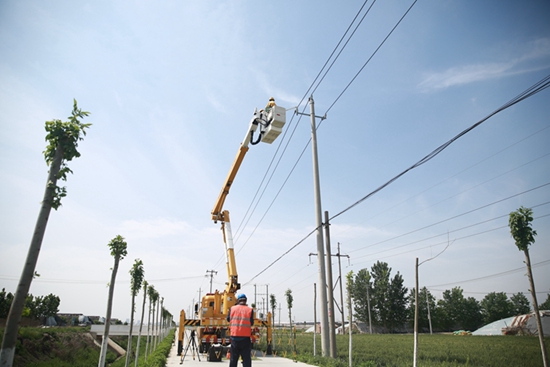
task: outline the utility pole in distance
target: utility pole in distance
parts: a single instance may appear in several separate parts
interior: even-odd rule
[[[218,271],[212,270],[207,270],[206,273],[208,273],[210,277],[210,293],[212,293],[212,283],[213,275],[218,273],[216,272]]]
[[[348,264],[349,262],[349,255],[342,255],[340,251],[340,244],[338,241],[338,252],[336,255],[332,255],[332,256],[336,256],[338,257],[339,267],[339,274],[340,290],[341,310],[340,308],[341,313],[342,323],[342,334],[345,334],[345,324],[344,311],[343,290],[343,281],[341,267],[341,257],[347,257],[348,259]]]
[[[329,335],[330,357],[335,358],[337,357],[335,330],[334,299],[333,288],[332,268],[331,249],[330,237],[329,222],[329,215],[328,211],[325,211],[325,222],[326,254],[326,261],[327,283],[328,284],[327,291],[328,307]]]

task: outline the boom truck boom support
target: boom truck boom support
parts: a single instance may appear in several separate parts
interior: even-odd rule
[[[249,124],[248,129],[239,149],[213,208],[211,212],[211,217],[214,222],[221,222],[221,227],[225,249],[228,280],[225,290],[221,293],[217,290],[213,293],[206,294],[201,301],[200,307],[196,306],[195,313],[198,318],[192,320],[186,319],[184,309],[180,314],[180,329],[178,337],[178,355],[182,353],[184,343],[185,327],[198,327],[197,334],[200,352],[209,352],[212,344],[229,344],[229,327],[226,319],[230,308],[237,303],[235,294],[240,288],[235,257],[229,211],[223,209],[225,201],[250,145],[255,145],[261,142],[271,144],[279,136],[286,121],[286,110],[276,105],[272,97],[265,110],[255,110],[254,115]],[[251,339],[253,343],[259,341],[259,332],[258,325],[267,327],[268,351],[271,355],[271,339],[272,329],[270,312],[264,320],[256,318],[254,331]],[[256,140],[254,133],[258,133]]]

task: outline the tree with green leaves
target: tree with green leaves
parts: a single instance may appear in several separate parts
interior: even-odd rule
[[[12,367],[18,331],[26,298],[35,274],[35,270],[51,209],[57,210],[61,204],[61,199],[66,196],[66,188],[57,186],[58,179],[66,181],[68,173],[72,173],[66,163],[80,156],[77,149],[78,143],[86,133],[86,129],[92,124],[85,124],[80,121],[90,114],[78,108],[76,100],[73,100],[73,112],[66,122],[58,120],[47,121],[45,125],[47,146],[44,155],[46,162],[50,167],[43,199],[23,269],[8,316],[0,353],[0,367]]]
[[[163,305],[164,297],[157,297],[157,309],[156,326],[156,330],[154,348],[155,349],[157,348],[159,341],[160,332],[161,324],[160,318],[161,314],[161,309],[162,311]]]
[[[32,294],[29,294],[26,299],[25,305],[25,309],[28,310],[28,317],[38,320],[42,320],[47,317],[54,316],[58,313],[58,310],[60,302],[60,298],[52,294],[43,297],[39,296],[34,297]]]
[[[516,316],[530,313],[530,305],[529,301],[525,295],[521,292],[516,293],[518,294],[513,294],[510,298],[512,315]]]
[[[462,313],[459,319],[460,324],[462,329],[469,330],[476,330],[483,325],[482,307],[479,301],[473,297],[469,297],[464,299],[462,307]]]
[[[404,280],[401,274],[399,272],[391,279],[389,290],[389,314],[386,323],[390,330],[390,332],[395,332],[402,328],[406,324],[407,318],[407,307],[408,295],[407,297],[408,290],[404,285]]]
[[[13,294],[10,292],[6,293],[6,291],[4,287],[0,293],[0,318],[7,318],[13,299]]]
[[[547,298],[544,302],[539,305],[539,310],[550,310],[550,294],[547,294]]]
[[[270,305],[272,312],[272,324],[274,327],[275,323],[275,312],[277,305],[276,297],[274,294],[270,294]]]
[[[132,339],[133,327],[135,308],[135,299],[141,287],[144,277],[144,272],[143,263],[140,259],[136,259],[132,267],[129,272],[131,276],[131,288],[130,286],[131,294],[131,315],[127,349],[126,352],[126,358],[125,367],[128,367],[129,365],[132,353]]]
[[[152,350],[151,346],[152,342],[152,335],[150,335],[154,333],[154,325],[155,305],[159,296],[158,293],[152,285],[148,289],[149,301],[149,306],[148,325],[147,340],[145,354],[145,361],[150,353],[150,349]],[[153,320],[151,324],[151,314],[153,316]]]
[[[143,296],[142,311],[140,320],[140,324],[137,343],[136,349],[135,366],[136,367],[138,367],[138,362],[140,347],[140,343],[143,325],[144,315],[147,296],[148,287],[148,283],[145,279],[143,282]]]
[[[475,298],[471,297],[465,298],[463,294],[463,290],[459,287],[455,287],[450,290],[443,291],[443,298],[437,302],[437,308],[435,314],[436,325],[441,330],[446,331],[450,331],[462,329],[471,330],[475,330],[483,324],[483,316],[481,312],[481,305]]]
[[[389,301],[390,278],[391,268],[389,268],[388,263],[377,261],[371,268],[371,276],[373,280],[373,291],[371,297],[371,305],[373,313],[373,318],[374,324],[387,328],[387,319],[388,321],[390,311],[388,307]]]
[[[429,315],[436,313],[436,303],[435,298],[429,291],[425,286],[419,290],[418,299],[419,304],[418,327],[419,332],[430,330],[430,324]],[[409,300],[408,313],[408,317],[410,325],[414,327],[415,297],[415,289],[413,288],[410,292],[408,299]]]
[[[285,293],[289,315],[290,328],[292,329],[292,316],[293,298],[292,291],[291,289],[287,289],[287,290]]]
[[[369,310],[370,302],[369,297],[373,292],[371,281],[371,276],[367,268],[358,271],[354,278],[352,278],[351,289],[354,301],[353,310],[355,319],[360,320],[370,325],[369,311],[373,311],[372,308]]]
[[[372,292],[370,300],[374,323],[382,327],[391,332],[395,331],[405,325],[407,317],[407,288],[403,286],[404,281],[402,276],[398,273],[391,279],[391,269],[386,262],[377,261],[371,268],[372,288]]]
[[[127,243],[122,236],[118,235],[110,241],[108,245],[110,249],[110,253],[114,258],[114,265],[112,269],[111,280],[109,284],[109,290],[105,322],[104,333],[102,340],[101,349],[98,365],[98,367],[105,367],[105,359],[108,347],[108,342],[110,325],[115,282],[120,260],[122,260],[127,254]]]
[[[535,242],[535,237],[537,233],[531,226],[533,215],[532,209],[521,206],[518,210],[510,213],[509,218],[509,225],[511,234],[514,239],[515,243],[519,250],[524,252],[528,278],[529,278],[530,288],[537,325],[539,338],[543,360],[544,367],[548,367],[548,358],[544,339],[544,335],[536,297],[535,285],[532,273],[529,251],[529,246]]]
[[[505,292],[491,292],[484,297],[481,302],[482,311],[484,323],[486,324],[509,317],[513,314],[512,305],[507,296]]]

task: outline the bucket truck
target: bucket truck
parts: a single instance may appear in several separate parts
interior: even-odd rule
[[[213,293],[207,293],[195,307],[196,319],[187,319],[183,309],[180,314],[180,327],[178,335],[178,356],[182,353],[185,335],[185,327],[195,328],[199,346],[199,352],[208,354],[213,344],[230,345],[230,339],[229,324],[226,319],[230,308],[236,304],[236,294],[241,286],[239,282],[235,258],[229,211],[222,208],[243,160],[249,149],[249,145],[255,145],[261,142],[270,144],[279,136],[286,121],[286,109],[276,105],[272,97],[264,110],[255,110],[244,139],[240,146],[229,172],[224,182],[220,193],[211,212],[211,217],[214,223],[220,222],[225,246],[225,252],[228,282],[225,289],[221,292],[217,290]],[[269,313],[264,321],[256,316],[251,339],[253,344],[259,341],[260,337],[259,327],[267,327],[267,342],[268,348],[267,353],[271,354],[272,329],[271,314]]]

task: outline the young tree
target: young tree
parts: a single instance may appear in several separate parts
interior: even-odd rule
[[[513,314],[512,305],[508,299],[506,293],[502,292],[491,292],[484,297],[481,303],[484,324],[488,324],[494,321],[500,320],[504,318],[509,317]]]
[[[133,327],[135,308],[135,298],[137,295],[143,281],[144,275],[143,263],[140,259],[136,259],[130,271],[131,279],[131,313],[130,324],[126,357],[125,367],[128,367],[130,362],[132,351],[132,339]]]
[[[161,297],[157,296],[157,315],[156,324],[157,322],[156,329],[155,342],[154,349],[156,349],[158,345],[159,341],[161,323],[160,321],[161,311],[163,307],[163,305],[164,297]]]
[[[138,362],[140,347],[140,342],[143,324],[144,315],[146,302],[148,286],[148,283],[145,279],[143,282],[143,296],[142,311],[140,320],[140,324],[137,343],[136,349],[135,366],[136,367],[138,367]]]
[[[531,292],[536,320],[544,367],[548,367],[548,359],[545,345],[543,329],[537,301],[534,281],[532,273],[529,251],[529,246],[535,242],[536,231],[532,229],[531,224],[533,217],[532,209],[521,206],[517,211],[509,213],[509,225],[511,234],[515,241],[515,243],[519,250],[524,252],[526,261],[527,273],[529,279]]]
[[[149,299],[149,307],[148,326],[148,330],[146,347],[145,354],[145,359],[146,361],[150,350],[151,345],[153,340],[154,328],[155,305],[158,298],[158,294],[154,287],[150,286],[148,291]],[[151,314],[154,317],[151,324]],[[149,332],[149,327],[151,328],[151,332]]]
[[[270,294],[270,304],[272,312],[272,324],[274,327],[275,323],[275,312],[277,305],[277,303],[276,298],[274,294]]]
[[[118,269],[119,263],[127,254],[127,244],[123,237],[118,235],[110,241],[108,245],[111,251],[110,253],[114,258],[114,265],[112,269],[111,280],[109,284],[109,291],[106,314],[104,333],[102,340],[101,349],[98,365],[98,367],[105,367],[105,361],[108,345],[109,332],[111,320],[112,303],[113,299],[116,276]]]
[[[285,293],[289,315],[290,328],[292,329],[292,312],[293,300],[292,291],[291,289],[287,289],[287,290]]]
[[[8,316],[0,353],[0,367],[12,367],[19,325],[21,319],[26,298],[32,282],[51,208],[57,210],[61,204],[61,200],[66,194],[66,188],[57,186],[57,181],[61,179],[66,181],[68,173],[72,172],[66,163],[81,155],[77,150],[78,143],[86,133],[86,129],[92,124],[85,124],[79,121],[90,114],[78,108],[76,100],[74,100],[72,114],[66,122],[59,120],[47,121],[45,127],[47,132],[46,139],[48,143],[44,155],[46,162],[50,167],[43,199],[23,269]]]

